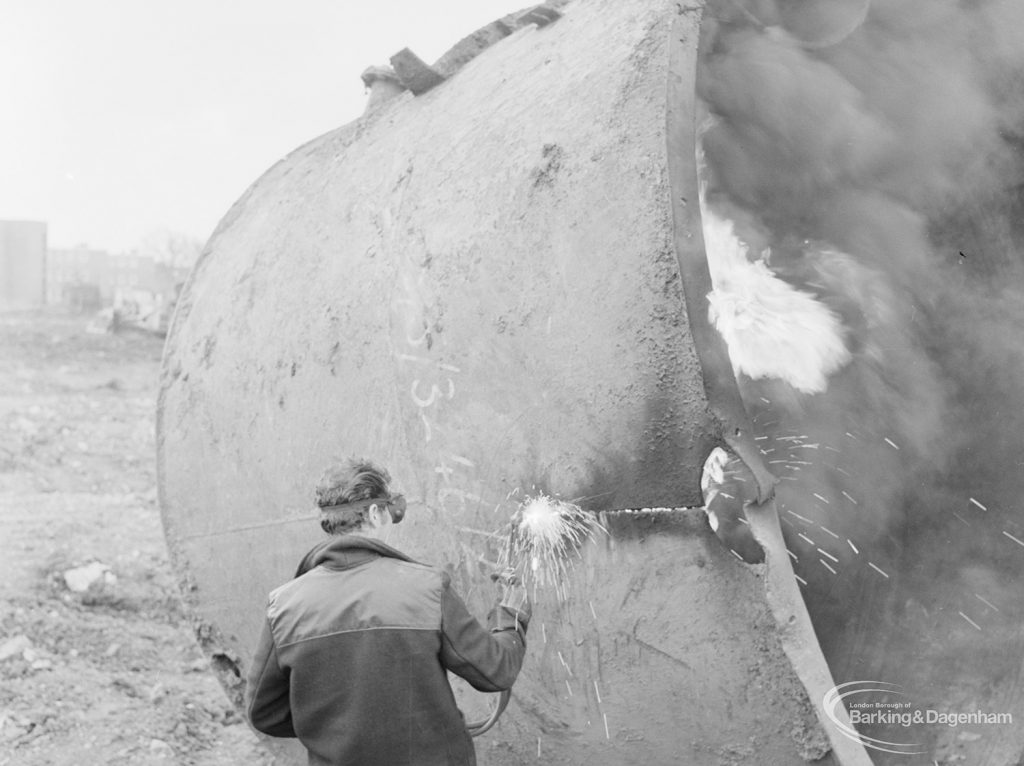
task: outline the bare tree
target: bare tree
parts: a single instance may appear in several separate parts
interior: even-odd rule
[[[146,235],[140,244],[138,250],[141,255],[152,257],[157,262],[175,268],[191,268],[199,257],[204,244],[202,240],[194,236],[180,232],[164,229],[154,231]]]

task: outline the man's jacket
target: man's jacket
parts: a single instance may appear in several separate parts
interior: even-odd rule
[[[266,620],[248,676],[247,698],[248,716],[255,729],[276,737],[298,737],[309,752],[309,763],[318,766],[465,766],[475,764],[474,749],[445,673],[449,669],[483,692],[510,689],[519,671],[525,650],[525,615],[498,605],[489,614],[487,630],[473,617],[451,587],[447,574],[416,562],[377,540],[342,534],[313,549],[300,567],[301,575],[270,593]]]

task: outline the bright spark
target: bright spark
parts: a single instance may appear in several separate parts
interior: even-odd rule
[[[850,547],[853,551],[854,553],[859,555],[859,551],[855,545],[853,544],[851,540],[847,539],[847,541]]]
[[[885,442],[895,449],[898,450],[900,449],[898,445],[896,445],[893,441],[886,437],[884,439]]]
[[[974,594],[976,598],[977,598],[983,603],[998,613],[1000,611],[996,606],[984,598],[977,594]]]
[[[887,574],[873,563],[869,561],[869,566],[882,575],[887,579],[889,579],[889,575]]]
[[[856,506],[858,504],[856,500],[847,493],[844,491],[842,491],[843,496]]]
[[[506,555],[511,566],[526,572],[526,576],[533,586],[551,586],[559,592],[566,579],[572,555],[578,554],[584,542],[591,538],[595,532],[603,529],[594,517],[573,504],[541,494],[525,499],[513,520],[511,551]],[[528,561],[529,567],[521,566]]]
[[[819,559],[820,563],[827,569],[835,575],[837,574],[837,571],[825,561],[823,559]]]
[[[596,679],[593,682],[594,687],[598,702],[601,704],[602,700]]]
[[[839,535],[835,533],[821,525],[818,525],[820,529],[836,539],[841,539]]]
[[[558,650],[557,655],[561,663],[566,669],[570,676],[574,675],[571,670],[565,661],[560,651]]]
[[[980,631],[982,631],[982,629],[978,624],[965,614],[961,610],[957,613],[965,620],[975,628]]]
[[[788,554],[794,561],[798,561],[798,557],[791,551],[788,548],[786,549]]]
[[[1024,541],[1021,540],[1008,532],[1004,530],[1002,533],[1007,537],[1019,545],[1024,547]]]
[[[974,497],[969,498],[971,503],[975,505],[983,511],[987,512],[987,507],[975,499]]]
[[[807,586],[807,581],[798,575],[794,574],[794,576],[802,585]]]
[[[829,504],[829,502],[826,498],[821,495],[817,493],[812,493],[815,498],[826,504]]]
[[[814,541],[802,533],[798,533],[799,538],[800,537],[813,546],[815,545]]]
[[[812,521],[792,511],[787,509],[787,513],[795,517],[808,524],[813,523]]]
[[[839,563],[839,559],[833,555],[819,547],[817,551],[835,563]]]
[[[953,515],[955,516],[962,522],[966,525],[970,526],[969,522],[968,522],[962,517],[957,513],[954,510]]]

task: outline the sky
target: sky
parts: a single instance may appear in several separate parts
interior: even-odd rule
[[[174,3],[133,0],[0,0],[0,219],[47,221],[50,247],[88,246],[117,252],[130,250],[158,232],[170,231],[205,240],[231,205],[260,174],[292,149],[359,116],[366,100],[360,73],[407,46],[429,63],[469,32],[527,4],[519,0],[442,0],[432,3],[396,0],[355,3],[348,0],[249,0],[244,4],[222,0],[178,0]]]

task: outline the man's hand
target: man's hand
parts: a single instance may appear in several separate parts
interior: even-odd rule
[[[510,566],[499,572],[491,573],[491,580],[497,582],[501,589],[500,605],[516,610],[524,616],[527,621],[532,617],[532,607],[527,590],[523,585],[521,579],[515,569]]]

